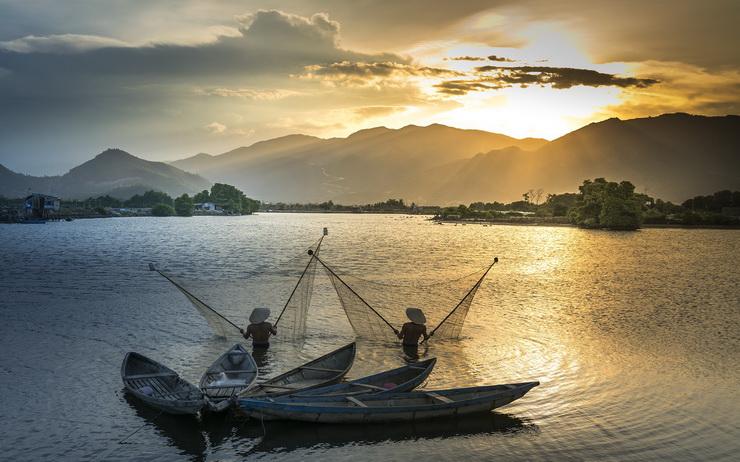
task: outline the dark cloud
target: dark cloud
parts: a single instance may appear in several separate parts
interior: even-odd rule
[[[482,79],[480,80],[454,80],[442,82],[434,86],[438,92],[453,96],[459,96],[464,95],[470,92],[493,90],[502,88],[504,87],[493,82],[488,82]]]
[[[498,55],[490,55],[489,57],[488,55],[488,60],[492,61],[501,62],[515,62],[515,60],[509,58],[497,56]]]
[[[464,74],[453,70],[415,65],[407,63],[390,61],[380,62],[361,62],[343,61],[329,64],[317,64],[304,67],[306,72],[300,76],[306,78],[312,78],[349,84],[361,85],[379,80],[402,77],[437,77],[441,78],[459,76]]]
[[[459,75],[459,72],[447,69],[419,66],[414,65],[401,62],[356,62],[345,61],[341,62],[337,62],[326,65],[315,65],[307,66],[306,69],[310,74],[317,76],[352,76],[369,77],[373,76],[386,77],[393,75],[442,77],[446,76]]]
[[[588,69],[540,66],[519,66],[515,67],[495,66],[482,66],[474,69],[481,74],[492,73],[490,76],[486,76],[486,81],[491,79],[506,85],[548,85],[558,89],[564,89],[579,85],[596,87],[603,86],[612,86],[624,88],[629,87],[643,88],[658,83],[657,80],[646,78],[622,77],[612,74],[603,73]]]
[[[11,157],[29,164],[30,157],[42,158],[49,147],[40,145],[38,130],[43,130],[47,139],[55,139],[58,152],[67,166],[90,155],[91,137],[121,139],[129,146],[139,139],[156,140],[157,146],[167,143],[165,134],[184,129],[187,125],[203,127],[206,110],[216,110],[215,105],[192,108],[204,103],[203,95],[248,97],[253,101],[273,100],[290,93],[283,85],[300,84],[289,76],[303,72],[305,67],[314,63],[355,62],[394,62],[400,70],[409,59],[390,53],[366,54],[338,47],[339,25],[323,13],[305,17],[272,10],[265,10],[239,18],[240,26],[235,36],[222,36],[212,42],[188,45],[159,43],[135,46],[102,37],[82,35],[64,35],[44,37],[25,37],[0,43],[0,151],[0,159]]]
[[[586,69],[530,66],[511,67],[497,66],[482,66],[475,69],[479,74],[475,78],[444,81],[434,86],[438,92],[449,95],[457,96],[466,94],[470,92],[494,90],[511,87],[516,85],[524,87],[531,85],[548,86],[559,89],[565,89],[580,85],[596,87],[603,86],[613,86],[623,88],[632,87],[643,88],[658,83],[657,80],[644,78],[622,77]]]

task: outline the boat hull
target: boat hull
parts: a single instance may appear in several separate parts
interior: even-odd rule
[[[427,379],[436,364],[436,357],[427,360],[353,380],[348,382],[294,393],[279,399],[284,400],[310,401],[315,402],[330,400],[337,396],[362,396],[367,395],[380,396],[413,390]],[[383,388],[390,383],[395,383],[393,387]]]
[[[494,409],[504,406],[522,397],[532,388],[538,385],[538,381],[524,384],[519,384],[506,390],[486,390],[494,387],[476,387],[465,389],[424,392],[400,393],[385,397],[359,397],[359,401],[368,407],[353,404],[340,403],[341,396],[332,402],[316,403],[309,402],[301,403],[254,399],[240,400],[239,405],[249,416],[258,419],[281,420],[289,420],[318,423],[360,424],[406,422],[445,418],[452,418],[489,412]],[[398,402],[419,400],[430,393],[449,401],[424,404],[396,405]],[[480,390],[480,395],[455,402],[459,390],[470,394]]]
[[[124,358],[121,369],[122,380],[126,391],[146,404],[169,414],[181,415],[188,414],[197,414],[205,405],[205,401],[199,389],[193,385],[179,377],[177,373],[163,365],[140,354],[133,352],[128,352]],[[145,389],[149,389],[149,394],[141,391]]]
[[[356,345],[354,342],[280,375],[257,384],[248,390],[239,393],[239,397],[272,397],[283,396],[302,391],[319,388],[338,383],[346,374],[352,366],[356,352]]]
[[[226,410],[232,402],[231,398],[240,393],[249,389],[256,383],[258,375],[258,367],[251,354],[241,344],[235,344],[215,361],[203,375],[199,385],[201,391],[206,398],[208,411],[219,412]]]

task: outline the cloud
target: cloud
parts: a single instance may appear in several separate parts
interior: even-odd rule
[[[593,87],[610,86],[622,88],[645,88],[657,84],[659,80],[651,78],[622,77],[612,74],[603,73],[588,69],[536,66],[519,66],[515,67],[499,66],[481,66],[475,68],[477,75],[472,78],[443,81],[434,85],[438,92],[448,95],[455,96],[465,95],[470,92],[494,90],[516,86],[526,87],[530,85],[547,86],[557,89],[567,89],[576,86],[588,86]]]
[[[484,57],[469,56],[465,55],[467,56],[459,56],[444,58],[447,61],[486,61],[486,58]]]
[[[218,122],[214,121],[204,127],[205,128],[212,134],[221,134],[225,133],[228,127],[225,125]]]
[[[367,106],[365,107],[360,107],[355,109],[354,112],[358,119],[366,119],[387,116],[395,113],[404,112],[407,108],[403,106]]]
[[[637,70],[642,75],[648,76],[661,82],[646,89],[640,88],[629,88],[622,93],[620,104],[610,106],[604,109],[604,117],[632,118],[678,111],[709,115],[740,114],[740,71],[728,70],[721,72],[710,72],[703,68],[675,62],[648,61],[640,65]]]
[[[0,50],[21,53],[38,53],[61,54],[81,53],[102,48],[113,47],[129,47],[127,43],[113,38],[91,35],[64,34],[60,35],[40,36],[31,35],[9,41],[0,41]]]
[[[276,10],[259,10],[258,12],[236,17],[241,24],[240,30],[245,37],[253,36],[268,40],[273,39],[281,41],[271,45],[278,45],[288,37],[295,39],[291,46],[300,46],[307,43],[315,45],[320,43],[330,48],[338,47],[338,41],[340,26],[338,22],[331,20],[326,13],[316,13],[309,18]]]
[[[509,58],[497,56],[498,55],[490,55],[489,57],[488,55],[488,60],[492,61],[501,62],[515,62],[515,60]]]
[[[504,86],[486,82],[484,78],[480,80],[457,80],[445,81],[434,85],[435,88],[441,93],[452,96],[459,96],[464,95],[470,92],[493,90],[504,88]]]
[[[318,79],[326,82],[351,86],[363,86],[374,85],[384,81],[396,79],[404,80],[410,77],[448,77],[464,75],[457,71],[440,68],[421,66],[400,62],[359,62],[343,61],[324,65],[318,64],[305,67],[305,73],[298,77],[308,79]]]
[[[199,88],[194,91],[199,95],[232,98],[240,98],[261,101],[273,101],[301,94],[300,92],[286,89],[263,89],[237,88],[233,89],[227,88]]]

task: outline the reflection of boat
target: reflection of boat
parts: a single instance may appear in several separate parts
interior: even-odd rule
[[[167,413],[174,414],[196,414],[205,404],[203,397],[198,388],[179,377],[177,373],[161,364],[135,352],[128,352],[124,358],[121,370],[122,379],[126,390],[144,402]]]
[[[436,362],[436,357],[426,360],[343,383],[296,393],[290,395],[279,400],[300,400],[309,398],[313,401],[329,397],[340,395],[346,396],[350,395],[355,396],[367,394],[377,395],[410,391],[420,385],[430,374]]]
[[[241,344],[236,344],[217,359],[202,376],[200,383],[200,388],[209,403],[209,409],[216,411],[225,410],[229,404],[229,398],[251,387],[257,379],[258,373],[257,365],[248,351]]]
[[[128,393],[123,396],[126,401],[135,411],[137,416],[141,418],[154,427],[155,431],[168,440],[170,445],[177,448],[185,454],[196,456],[202,456],[207,452],[208,444],[201,427],[196,419],[187,417],[164,414],[146,405]]]
[[[343,425],[339,424],[307,425],[301,422],[265,422],[266,436],[252,449],[252,453],[290,452],[304,448],[352,446],[388,442],[414,441],[420,439],[443,439],[468,436],[527,431],[536,431],[536,425],[520,418],[494,412],[467,416],[459,419],[455,418],[391,424]],[[262,427],[257,422],[256,426],[242,426],[243,436],[262,435]]]
[[[240,407],[251,417],[259,418],[292,420],[323,423],[357,423],[404,422],[488,412],[493,409],[506,405],[523,396],[540,382],[528,382],[523,383],[429,391],[412,392],[378,396],[366,395],[358,397],[348,396],[339,396],[317,402],[307,399],[302,402],[298,400],[280,400],[249,398],[239,400]]]
[[[356,344],[353,342],[294,369],[259,384],[239,394],[239,396],[250,397],[263,395],[277,396],[289,394],[299,391],[322,387],[336,383],[342,379],[352,366],[356,352]]]

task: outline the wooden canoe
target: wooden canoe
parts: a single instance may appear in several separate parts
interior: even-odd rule
[[[245,390],[249,389],[256,382],[258,374],[258,367],[251,354],[242,345],[237,343],[217,359],[202,376],[199,386],[207,401],[209,409],[213,411],[220,411],[228,408],[230,398]]]
[[[315,401],[341,395],[346,396],[355,396],[368,394],[379,395],[411,391],[425,381],[431,372],[436,362],[436,357],[426,360],[343,383],[328,386],[294,393],[280,399],[300,401],[304,399]]]
[[[121,375],[126,391],[151,406],[170,414],[197,414],[203,407],[205,403],[203,396],[197,387],[182,379],[176,372],[153,360],[135,352],[128,352],[124,358],[121,369]]]
[[[512,384],[428,391],[420,391],[378,396],[371,395],[357,396],[338,396],[322,402],[287,400],[277,400],[269,398],[247,398],[239,400],[239,406],[248,415],[255,418],[291,420],[322,423],[345,423],[350,424],[404,422],[440,418],[454,418],[460,416],[489,412],[493,409],[506,405],[523,396],[540,382],[528,382]]]
[[[353,342],[294,369],[258,384],[238,394],[242,397],[269,396],[280,396],[302,391],[326,386],[339,382],[346,374],[352,366],[356,352],[356,344]]]

